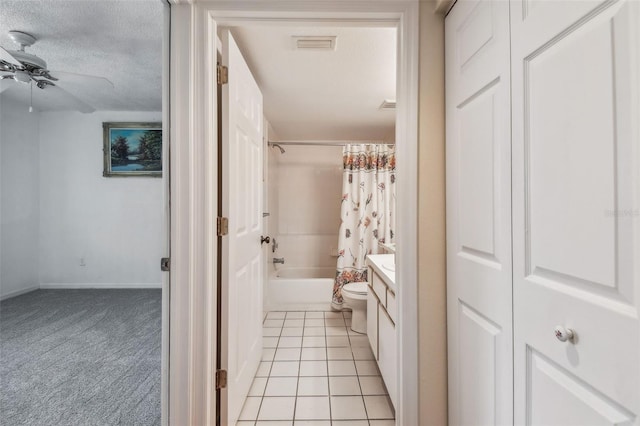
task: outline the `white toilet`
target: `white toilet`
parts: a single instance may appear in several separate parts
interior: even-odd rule
[[[366,318],[368,285],[368,282],[353,282],[344,285],[342,289],[342,296],[347,307],[352,309],[351,329],[356,332],[366,334],[367,322]]]

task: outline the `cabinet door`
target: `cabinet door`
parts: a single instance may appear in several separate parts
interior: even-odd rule
[[[367,335],[374,355],[376,360],[378,360],[378,301],[371,288],[369,287],[367,297]]]
[[[509,3],[505,1],[457,1],[446,20],[446,161],[448,345],[449,375],[449,423],[453,425],[491,425],[512,423],[513,401],[511,234],[511,169],[509,27]]]
[[[513,227],[515,423],[538,425],[632,425],[640,424],[640,123],[640,4],[636,1],[554,1],[512,1],[513,139]],[[574,331],[575,338],[561,342],[555,335],[557,325]]]
[[[388,316],[381,304],[378,309],[379,325],[379,360],[378,364],[392,403],[396,408],[397,370],[397,336],[395,326]]]

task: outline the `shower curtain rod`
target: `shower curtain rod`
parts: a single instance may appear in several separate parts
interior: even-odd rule
[[[315,141],[268,141],[268,146],[279,145],[297,145],[302,146],[306,145],[311,146],[344,146],[350,144],[383,144],[392,145],[396,144],[391,142],[377,141],[339,141],[335,140],[323,141],[313,140]]]

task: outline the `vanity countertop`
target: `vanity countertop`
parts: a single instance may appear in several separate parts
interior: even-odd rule
[[[390,289],[396,294],[397,290],[395,279],[395,271],[394,254],[376,254],[376,255],[367,255],[367,262],[374,270],[385,282]],[[394,269],[390,271],[390,267]]]

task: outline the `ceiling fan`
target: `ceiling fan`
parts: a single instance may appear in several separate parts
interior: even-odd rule
[[[49,71],[46,62],[38,56],[26,52],[25,48],[33,45],[38,40],[33,35],[23,32],[13,30],[9,32],[9,37],[19,46],[18,50],[8,50],[0,46],[0,81],[10,80],[43,89],[56,92],[56,96],[62,96],[78,110],[85,113],[95,111],[94,108],[62,88],[58,85],[59,77],[63,80],[61,82],[64,86],[64,81],[73,80],[77,83],[81,79],[85,85],[88,81],[92,85],[101,85],[113,89],[113,83],[104,77],[92,76],[67,72]],[[4,85],[0,89],[0,93],[9,87]]]

